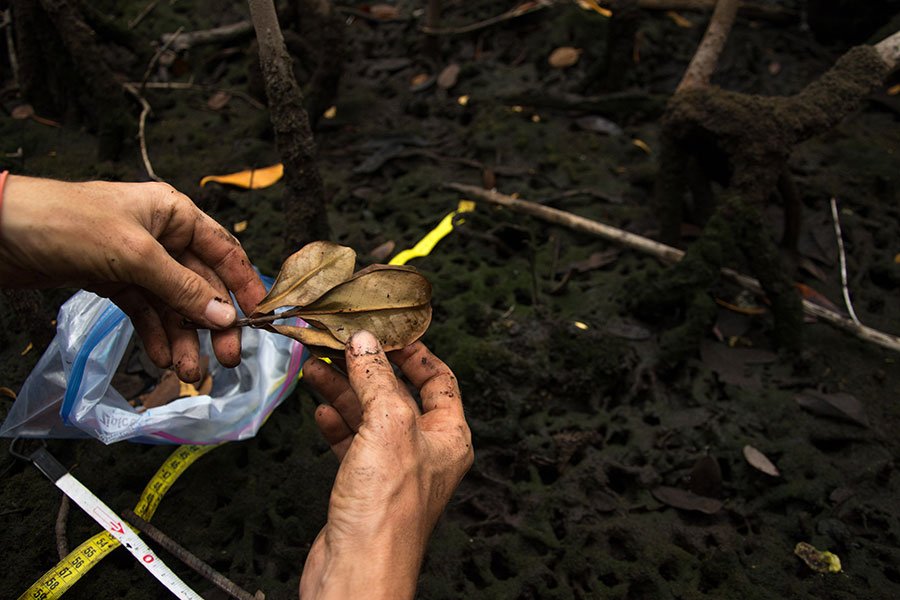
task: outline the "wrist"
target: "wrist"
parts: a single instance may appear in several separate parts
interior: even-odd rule
[[[415,594],[418,575],[424,553],[424,545],[415,532],[401,526],[385,530],[380,536],[365,539],[361,538],[349,539],[333,529],[329,523],[316,541],[308,559],[301,582],[301,600],[324,600],[354,598],[365,598],[369,600],[393,600],[412,599]]]

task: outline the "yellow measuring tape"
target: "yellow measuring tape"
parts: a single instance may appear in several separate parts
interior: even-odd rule
[[[113,550],[119,546],[119,542],[109,533],[101,532],[87,540],[70,553],[20,596],[19,600],[54,600],[60,598],[69,588]],[[146,520],[150,520],[163,497],[182,473],[199,458],[218,445],[200,446],[180,446],[158,470],[145,488],[134,510],[136,514]],[[476,205],[472,201],[460,200],[457,209],[449,213],[427,234],[414,246],[399,253],[388,262],[393,265],[401,265],[412,259],[427,256],[433,250],[437,243],[453,230],[455,217],[460,214],[473,211]]]
[[[402,265],[414,258],[423,257],[428,255],[439,241],[452,231],[454,218],[459,214],[474,211],[476,205],[474,202],[460,199],[457,210],[446,215],[434,229],[427,234],[412,248],[400,252],[388,262],[392,265]]]
[[[87,540],[70,553],[20,596],[19,600],[50,600],[59,598],[78,580],[108,554],[119,546],[119,542],[108,532],[101,532]],[[158,507],[161,500],[184,471],[199,458],[218,446],[216,445],[200,446],[193,445],[178,447],[157,471],[145,487],[133,512],[149,521]]]

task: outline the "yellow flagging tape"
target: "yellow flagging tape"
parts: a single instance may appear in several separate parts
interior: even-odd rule
[[[88,539],[47,572],[25,592],[20,596],[18,600],[51,600],[59,598],[78,580],[109,553],[121,544],[109,532],[101,532]],[[171,454],[146,485],[134,510],[136,514],[149,521],[158,507],[161,500],[184,471],[199,458],[219,445],[200,446],[191,445],[180,447]]]
[[[393,257],[388,263],[392,265],[403,265],[411,259],[427,256],[433,250],[437,243],[452,231],[454,226],[454,218],[459,214],[474,211],[476,204],[468,200],[460,200],[456,210],[446,215],[435,228],[427,234],[413,247],[402,251]],[[465,222],[460,219],[459,223]]]

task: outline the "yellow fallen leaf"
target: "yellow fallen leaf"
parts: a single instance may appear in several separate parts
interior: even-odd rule
[[[510,106],[510,110],[515,113],[521,113],[524,111],[524,107],[519,105],[515,105],[511,107]]]
[[[887,94],[893,96],[900,94],[900,84],[896,84],[892,86],[887,90]]]
[[[246,230],[248,226],[248,220],[244,220],[239,222],[234,223],[233,228],[234,233],[241,233]]]
[[[269,187],[279,181],[283,175],[283,164],[277,164],[272,166],[256,169],[252,169],[224,175],[211,175],[203,177],[200,182],[201,187],[210,182],[214,182],[238,187],[246,189],[260,189]]]
[[[596,12],[601,15],[608,18],[612,16],[613,12],[599,5],[599,3],[595,0],[576,0],[578,6],[584,10],[590,10]]]
[[[179,390],[178,397],[196,397],[199,393],[195,385],[190,383],[186,383],[182,381],[179,381]]]
[[[538,123],[541,122],[541,117],[537,114],[533,114],[531,117],[531,121],[534,123]]]
[[[335,106],[331,106],[323,113],[323,117],[326,119],[334,119],[337,114],[337,107]]]
[[[678,13],[670,10],[665,13],[678,27],[685,28],[691,28],[695,25],[692,22]]]
[[[799,542],[795,547],[794,553],[806,563],[813,570],[820,573],[839,573],[842,569],[841,562],[838,556],[828,551],[820,551],[810,544],[803,542]]]
[[[647,154],[651,154],[652,150],[648,144],[639,138],[632,139],[632,144],[643,151]]]
[[[459,105],[463,106],[467,106],[471,97],[468,95],[462,95],[457,98],[457,101]]]
[[[33,348],[33,343],[29,342],[25,348],[19,355],[24,356],[30,352]]]
[[[573,323],[576,328],[583,330],[588,330],[589,326],[585,323],[580,321],[574,321]]]
[[[896,256],[895,254],[894,260],[895,264],[900,264],[900,254],[899,252]]]

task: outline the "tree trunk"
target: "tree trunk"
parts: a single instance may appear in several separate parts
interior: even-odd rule
[[[130,129],[127,104],[122,90],[95,40],[95,33],[85,22],[79,10],[68,0],[40,0],[40,4],[53,23],[65,49],[73,62],[82,85],[87,91],[89,98],[82,108],[86,111],[92,123],[98,130],[99,144],[98,155],[101,160],[115,160],[120,155],[124,139]]]
[[[263,74],[271,119],[284,168],[286,187],[282,203],[285,220],[285,255],[289,254],[308,242],[329,237],[329,228],[325,204],[323,183],[316,162],[316,150],[301,90],[294,76],[290,57],[287,52],[274,5],[273,0],[249,0],[250,11],[259,46],[260,63]]]

